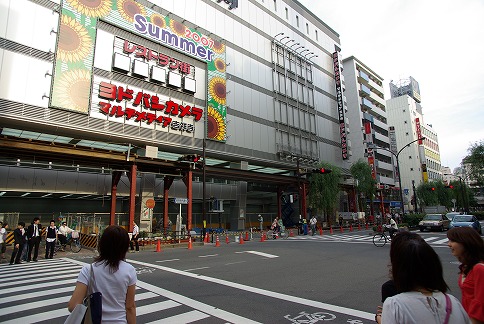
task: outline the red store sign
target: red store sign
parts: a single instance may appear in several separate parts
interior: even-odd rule
[[[99,103],[101,112],[112,117],[116,117],[120,118],[125,117],[129,120],[132,119],[137,122],[143,122],[150,124],[154,122],[161,125],[164,128],[169,126],[171,129],[189,132],[194,132],[194,126],[191,124],[175,121],[169,116],[176,116],[180,118],[188,117],[192,116],[195,121],[199,121],[203,113],[202,109],[188,105],[184,106],[176,103],[170,100],[161,104],[158,96],[139,91],[135,95],[133,89],[125,89],[120,86],[105,82],[101,82],[99,86],[99,98],[105,99],[109,102],[101,101]],[[132,105],[136,107],[142,106],[143,108],[157,112],[163,112],[166,116],[161,115],[144,111],[140,111],[133,108],[127,108],[123,109],[123,106],[117,105],[110,101],[115,101],[118,103],[124,101],[129,101],[133,100]]]

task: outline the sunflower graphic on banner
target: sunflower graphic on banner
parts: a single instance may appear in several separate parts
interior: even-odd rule
[[[97,21],[102,20],[133,33],[161,43],[166,46],[206,62],[207,66],[207,106],[205,110],[206,132],[207,139],[225,142],[227,137],[226,122],[226,53],[225,45],[219,41],[202,34],[197,30],[189,28],[182,23],[142,5],[133,0],[62,0],[52,84],[52,88],[49,106],[89,114],[92,88],[94,53],[96,38]],[[141,32],[135,27],[141,21],[150,24],[151,29],[158,28],[163,33],[177,38],[186,47],[177,46],[162,39],[155,39],[146,33]],[[194,45],[198,50],[190,52],[185,48],[192,48]],[[188,40],[191,46],[186,46]]]

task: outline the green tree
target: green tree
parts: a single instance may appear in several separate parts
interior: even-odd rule
[[[464,164],[468,165],[469,173],[469,178],[474,181],[475,181],[477,186],[481,186],[484,185],[484,140],[481,140],[472,144],[468,150],[469,154],[464,160]]]
[[[321,174],[313,173],[309,175],[309,181],[310,183],[308,199],[309,207],[323,213],[324,219],[330,223],[335,219],[335,211],[339,198],[340,184],[342,172],[340,168],[329,163],[322,162],[317,166],[320,168],[330,169],[333,171],[328,174]]]
[[[370,165],[365,161],[360,159],[350,167],[350,171],[353,177],[358,183],[356,187],[357,193],[363,193],[366,198],[372,201],[376,193],[376,180],[372,178],[372,173]],[[364,210],[361,199],[358,199],[360,205],[358,210]]]
[[[417,188],[417,196],[422,206],[433,206],[440,205],[444,206],[449,209],[452,205],[451,199],[455,197],[454,191],[447,189],[445,185],[441,180],[424,183],[421,183]]]

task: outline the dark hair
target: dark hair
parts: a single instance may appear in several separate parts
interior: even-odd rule
[[[126,254],[128,250],[129,244],[129,236],[126,230],[122,227],[114,225],[106,227],[100,239],[98,247],[99,256],[95,257],[94,260],[96,262],[102,262],[109,266],[110,266],[112,273],[118,270],[120,261],[125,259]]]
[[[423,288],[432,291],[438,290],[445,293],[449,288],[443,277],[443,268],[439,257],[432,247],[419,235],[411,232],[400,232],[392,240],[390,251],[391,267],[392,276],[395,283],[396,288],[399,293],[411,291],[419,288]]]
[[[474,265],[480,262],[484,261],[484,242],[480,236],[474,228],[468,227],[458,227],[450,229],[447,233],[447,236],[450,241],[456,242],[462,244],[464,249],[463,254],[461,258],[462,265],[460,267],[461,272],[465,275],[472,269]]]
[[[6,222],[4,223],[2,223],[2,227],[4,228],[9,225],[8,224],[7,222]]]
[[[39,217],[35,217],[32,222],[33,223],[38,220],[40,220],[40,218]]]
[[[25,227],[25,222],[20,222],[17,224],[23,227]]]

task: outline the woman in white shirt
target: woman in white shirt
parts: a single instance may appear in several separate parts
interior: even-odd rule
[[[385,300],[381,314],[378,312],[375,317],[377,323],[408,324],[426,323],[424,324],[471,323],[460,302],[452,295],[446,294],[448,287],[443,277],[443,270],[439,257],[433,248],[418,234],[409,232],[402,232],[395,235],[392,241],[390,250],[391,272],[396,289],[399,294],[389,297]]]
[[[95,281],[95,291],[102,292],[102,323],[136,323],[135,290],[137,277],[136,272],[133,266],[124,261],[129,245],[129,237],[127,232],[123,227],[113,225],[106,228],[101,237],[98,248],[99,256],[94,258],[93,269]],[[86,296],[90,277],[90,265],[84,265],[78,277],[76,287],[68,304],[68,310],[72,311],[77,304],[81,304]]]

